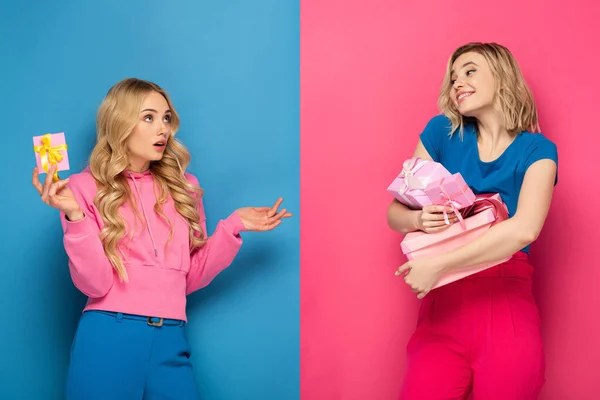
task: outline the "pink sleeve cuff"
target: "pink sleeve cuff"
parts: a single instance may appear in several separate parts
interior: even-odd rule
[[[234,211],[228,218],[223,221],[224,227],[235,236],[238,236],[240,232],[244,232],[247,231],[237,211]]]
[[[84,213],[84,217],[79,220],[74,222],[68,220],[64,214],[63,214],[62,218],[66,221],[65,235],[72,237],[81,237],[87,235],[90,231],[89,225],[90,221],[88,217]]]

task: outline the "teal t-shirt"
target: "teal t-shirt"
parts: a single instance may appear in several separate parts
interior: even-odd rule
[[[520,191],[526,171],[535,162],[542,159],[550,159],[555,161],[558,167],[558,155],[556,145],[550,140],[540,133],[521,132],[499,158],[491,162],[482,162],[479,156],[475,126],[471,124],[464,127],[462,141],[457,130],[450,138],[451,125],[450,121],[445,115],[438,115],[431,119],[420,136],[422,143],[434,161],[441,163],[451,174],[460,173],[475,194],[490,193],[499,193],[507,207],[511,217],[515,214]],[[529,253],[529,245],[522,250]],[[554,184],[558,183],[558,172]]]

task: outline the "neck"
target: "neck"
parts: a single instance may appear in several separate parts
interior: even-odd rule
[[[477,117],[478,135],[481,142],[485,143],[498,144],[513,136],[508,132],[500,121],[500,119],[492,110],[490,112]]]
[[[137,173],[142,173],[147,171],[150,167],[150,163],[148,161],[147,163],[141,164],[137,164],[131,163],[128,168],[131,171]]]

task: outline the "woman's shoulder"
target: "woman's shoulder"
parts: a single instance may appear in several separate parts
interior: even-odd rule
[[[521,133],[521,135],[527,143],[538,144],[551,145],[556,146],[556,144],[549,138],[542,133],[540,132],[531,132],[525,131]]]
[[[426,129],[432,129],[446,134],[450,133],[451,128],[452,124],[450,120],[446,115],[442,114],[437,114],[429,119],[426,125]]]
[[[96,181],[94,177],[91,172],[89,167],[86,167],[85,169],[77,173],[72,174],[68,177],[70,186],[76,186],[79,190],[87,192],[91,192],[95,193],[97,189]]]
[[[87,204],[92,204],[96,195],[97,191],[97,186],[96,181],[89,168],[88,166],[80,172],[72,174],[68,177],[69,181],[67,186],[72,190],[78,201],[83,201]]]
[[[520,134],[520,138],[521,146],[519,146],[523,152],[528,153],[547,153],[554,156],[556,159],[558,151],[556,143],[549,138],[543,134],[538,132],[533,133],[525,131]]]
[[[188,182],[197,187],[199,187],[200,186],[199,181],[196,176],[188,172],[185,172],[184,175],[188,181]]]
[[[458,137],[458,127],[456,132],[452,132],[452,122],[450,118],[444,114],[437,114],[429,119],[426,124],[423,133],[426,134],[437,137],[439,139],[445,138],[449,139],[453,139],[454,137]],[[472,122],[466,121],[463,126],[463,134],[469,134],[474,132],[474,127]]]

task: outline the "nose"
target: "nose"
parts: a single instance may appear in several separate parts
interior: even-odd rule
[[[168,123],[163,120],[160,125],[160,128],[158,132],[158,135],[164,135],[166,138],[170,132],[169,125]]]
[[[463,87],[464,84],[463,83],[459,78],[456,78],[454,83],[453,86],[454,89],[457,90],[458,90]]]

